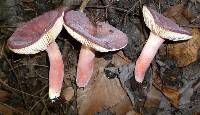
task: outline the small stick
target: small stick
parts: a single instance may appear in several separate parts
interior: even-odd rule
[[[42,101],[43,101],[43,100],[47,95],[48,97],[48,93],[46,93],[43,97],[34,104],[29,111],[29,115],[31,115],[31,111]]]
[[[90,0],[84,0],[81,5],[80,8],[80,10],[82,13]]]

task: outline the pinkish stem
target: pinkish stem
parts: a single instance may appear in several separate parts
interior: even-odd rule
[[[88,83],[92,75],[93,71],[94,62],[95,54],[91,49],[83,45],[82,45],[79,56],[79,58],[77,70],[77,74],[76,81],[78,86],[81,87],[85,87]]]
[[[137,82],[142,82],[144,78],[145,74],[147,70],[150,65],[151,62],[155,56],[159,48],[165,40],[151,32],[147,42],[146,43],[139,57],[136,62],[135,73],[135,78]]]
[[[64,66],[61,53],[58,46],[56,42],[51,43],[48,47],[47,50],[47,51],[49,58],[50,63],[49,78],[49,95],[50,99],[53,99],[59,97],[60,95],[61,90],[62,86],[63,79],[64,73]]]

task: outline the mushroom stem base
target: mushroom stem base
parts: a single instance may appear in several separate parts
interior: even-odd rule
[[[165,40],[151,32],[149,38],[144,47],[139,57],[136,62],[135,73],[135,78],[137,82],[142,82],[144,78],[146,72],[149,67],[151,62],[155,56],[159,48]]]

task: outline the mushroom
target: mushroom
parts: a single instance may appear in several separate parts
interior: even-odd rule
[[[142,82],[144,78],[145,74],[145,73],[150,65],[151,62],[156,54],[157,51],[162,44],[165,40],[166,39],[174,41],[185,40],[187,40],[191,38],[192,37],[191,33],[178,26],[175,22],[171,21],[170,19],[165,17],[154,10],[146,6],[143,6],[143,13],[144,21],[147,27],[151,30],[148,40],[145,45],[139,57],[136,62],[135,73],[135,78],[137,82]]]
[[[58,9],[47,12],[27,22],[22,26],[16,29],[16,30],[8,40],[7,45],[9,49],[16,53],[21,54],[35,54],[41,51],[42,51],[46,50],[48,54],[50,63],[49,78],[49,95],[50,99],[53,99],[59,97],[60,95],[63,79],[64,73],[64,69],[62,57],[61,53],[57,44],[55,41],[56,38],[62,29],[63,23],[64,8],[58,8]]]
[[[126,45],[128,41],[126,34],[115,28],[107,23],[103,22],[98,22],[95,26],[84,13],[80,11],[72,11],[74,10],[67,12],[64,14],[64,26],[68,33],[78,41],[82,43],[81,51],[80,51],[78,64],[77,71],[77,76],[76,81],[78,86],[81,87],[85,87],[88,83],[90,79],[93,72],[93,68],[95,55],[95,51],[103,52],[114,51],[118,50],[126,46]]]

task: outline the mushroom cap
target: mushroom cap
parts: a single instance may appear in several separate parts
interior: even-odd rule
[[[8,40],[7,45],[9,49],[16,53],[23,54],[34,54],[47,49],[48,45],[52,42],[55,41],[56,38],[60,32],[62,28],[63,22],[64,8],[58,8],[58,9],[47,12],[25,23],[26,24],[22,26],[16,29],[16,30]]]
[[[143,6],[143,15],[146,26],[154,33],[159,36],[163,38],[168,39],[173,41],[186,40],[191,38],[192,37],[191,33],[185,30],[181,27],[180,27],[174,22],[168,18],[160,14],[154,10],[146,6]]]
[[[88,47],[90,47],[96,50],[96,51],[105,52],[118,50],[126,46],[128,42],[128,38],[127,38],[126,34],[107,23],[103,22],[97,22],[97,24],[95,26],[84,13],[79,11],[75,11],[71,10],[71,11],[65,13],[64,18],[64,25],[65,29],[69,32],[69,34],[84,45]]]

